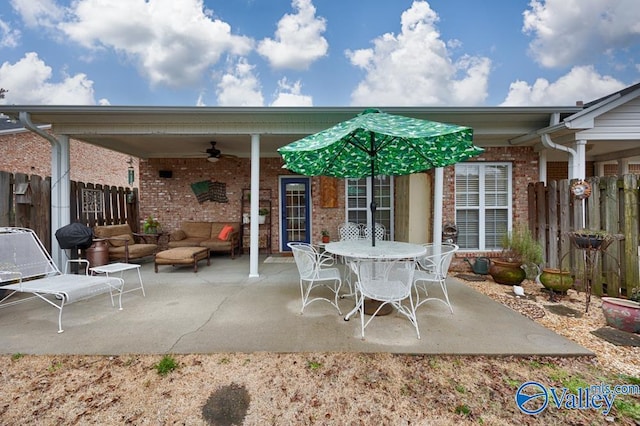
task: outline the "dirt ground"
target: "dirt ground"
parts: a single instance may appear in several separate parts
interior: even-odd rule
[[[169,355],[83,356],[35,356],[16,354],[0,357],[3,367],[0,373],[0,423],[49,425],[70,424],[200,425],[215,424],[277,425],[320,424],[334,425],[423,424],[435,425],[464,424],[502,425],[507,424],[535,425],[544,424],[640,424],[640,395],[617,395],[611,412],[593,409],[558,408],[551,403],[538,415],[521,413],[515,402],[515,394],[522,383],[535,380],[549,389],[567,389],[574,394],[592,385],[631,385],[631,391],[640,389],[640,346],[615,346],[590,332],[606,326],[598,297],[592,297],[589,312],[585,313],[585,295],[572,290],[554,302],[533,282],[524,282],[526,297],[515,298],[511,287],[496,284],[489,280],[467,284],[596,353],[596,357],[573,358],[535,357],[517,358],[509,357],[423,356],[380,354],[326,353],[221,353],[202,355]],[[564,401],[580,406],[579,400],[567,397]]]

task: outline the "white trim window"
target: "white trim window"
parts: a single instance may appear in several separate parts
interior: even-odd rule
[[[371,186],[373,183],[377,207],[376,208],[376,222],[385,226],[386,234],[385,239],[393,239],[394,231],[394,217],[393,202],[394,198],[393,183],[393,176],[380,175],[373,179],[370,177],[359,179],[345,179],[346,202],[345,204],[346,210],[345,214],[346,222],[351,222],[370,227],[372,222],[370,207],[371,199]]]
[[[511,229],[512,207],[512,163],[469,163],[455,164],[455,192],[456,224],[458,228],[458,244],[462,250],[497,250],[501,248],[500,244],[503,235]]]

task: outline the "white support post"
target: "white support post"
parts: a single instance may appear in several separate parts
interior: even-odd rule
[[[60,248],[54,233],[60,228],[69,224],[71,220],[70,215],[70,148],[69,137],[65,135],[60,135],[57,139],[57,144],[52,143],[51,160],[51,251],[52,257],[59,269],[64,268],[65,262],[65,255],[64,250]]]
[[[442,241],[443,206],[444,179],[443,168],[439,167],[435,169],[434,198],[434,213],[433,236],[433,243],[440,244]]]
[[[250,208],[250,268],[249,277],[254,278],[259,277],[258,264],[259,266],[259,214],[260,188],[259,184],[260,178],[260,136],[257,134],[251,134],[251,182],[250,189],[251,193]]]
[[[585,179],[586,171],[585,173],[586,165],[586,140],[576,140],[575,145],[576,157],[572,163],[569,163],[572,167],[571,173],[569,177],[571,179]]]

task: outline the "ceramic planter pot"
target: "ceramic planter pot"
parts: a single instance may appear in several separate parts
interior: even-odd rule
[[[564,293],[573,286],[574,280],[569,271],[552,268],[543,268],[542,272],[539,276],[539,280],[545,288],[558,292]]]
[[[602,297],[602,307],[605,318],[608,325],[617,329],[628,332],[636,333],[640,333],[640,303],[625,299],[610,297]]]
[[[496,283],[508,285],[520,285],[526,277],[526,272],[521,267],[521,263],[508,262],[503,260],[492,259],[490,268],[489,269],[489,273]]]

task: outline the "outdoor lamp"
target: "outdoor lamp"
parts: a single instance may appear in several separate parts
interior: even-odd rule
[[[132,186],[135,180],[135,171],[133,167],[133,161],[131,157],[130,157],[128,161],[129,166],[128,169],[128,182],[129,186]]]

